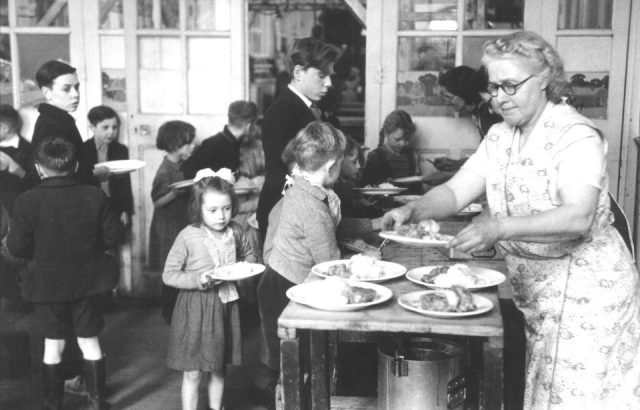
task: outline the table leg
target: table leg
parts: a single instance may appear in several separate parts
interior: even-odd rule
[[[280,342],[281,354],[282,392],[283,410],[301,410],[301,380],[299,339],[294,336],[293,338],[283,338]]]
[[[315,330],[310,330],[310,351],[311,373],[311,410],[330,410],[330,405],[328,363],[329,359],[327,345],[327,335],[325,331]]]
[[[480,395],[480,401],[479,406],[480,410],[495,410],[504,408],[503,397],[503,354],[504,346],[503,337],[489,337],[487,341],[483,344],[483,373],[481,378]]]

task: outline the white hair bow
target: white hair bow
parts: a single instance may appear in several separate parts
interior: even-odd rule
[[[235,178],[232,171],[227,168],[222,168],[215,172],[209,168],[198,170],[193,180],[194,183],[204,178],[214,177],[218,177],[232,184],[236,183],[235,182]]]

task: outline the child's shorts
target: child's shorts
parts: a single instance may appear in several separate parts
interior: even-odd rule
[[[88,338],[97,336],[104,326],[104,322],[97,297],[93,296],[71,301],[44,303],[34,303],[35,319],[37,324],[41,330],[43,337],[50,339],[63,339],[74,336],[84,338]]]

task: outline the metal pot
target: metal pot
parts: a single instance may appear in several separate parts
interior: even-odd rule
[[[402,343],[382,343],[378,349],[378,410],[418,410],[463,409],[466,397],[466,383],[463,371],[463,358],[464,350],[462,346],[446,340],[430,338],[414,338]]]

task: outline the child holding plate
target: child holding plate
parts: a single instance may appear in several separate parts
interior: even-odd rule
[[[278,205],[281,217],[273,221],[270,214],[267,239],[273,238],[268,255],[267,266],[258,286],[258,299],[263,337],[259,360],[264,366],[256,371],[253,393],[254,399],[269,408],[274,408],[275,386],[279,372],[280,351],[277,330],[277,320],[289,301],[285,293],[289,288],[304,281],[313,266],[319,263],[339,259],[340,253],[336,239],[336,230],[340,220],[340,200],[331,188],[338,179],[346,145],[344,134],[328,123],[316,121],[306,126],[287,145],[284,151],[292,153],[295,160],[292,182]]]
[[[153,201],[154,209],[150,230],[149,245],[149,269],[153,272],[163,272],[167,255],[177,235],[189,222],[187,211],[190,191],[175,186],[175,182],[180,182],[185,179],[181,166],[185,160],[191,156],[194,148],[195,128],[190,124],[183,121],[176,120],[163,123],[159,128],[156,143],[157,148],[168,152],[157,171],[152,184],[151,197]],[[161,313],[166,322],[170,322],[174,303],[178,291],[163,284]]]
[[[83,143],[84,156],[88,167],[93,169],[94,185],[101,187],[109,199],[112,209],[116,214],[124,227],[129,228],[133,211],[133,199],[130,176],[127,172],[122,175],[113,175],[108,167],[93,167],[98,163],[115,160],[129,160],[128,148],[118,141],[120,122],[118,115],[113,109],[107,106],[101,105],[92,108],[87,115],[93,137]]]
[[[227,363],[240,364],[241,356],[240,321],[237,290],[234,282],[224,281],[212,282],[210,276],[212,269],[232,264],[238,261],[255,262],[258,258],[246,239],[243,229],[231,219],[237,212],[238,204],[233,185],[235,181],[232,173],[227,167],[215,172],[210,169],[199,170],[194,179],[195,184],[189,205],[189,217],[192,223],[179,233],[168,255],[162,277],[165,284],[179,289],[170,328],[167,358],[168,367],[183,371],[182,398],[182,409],[196,409],[198,405],[198,388],[203,372],[211,373],[208,385],[208,408],[220,410],[224,386],[224,370]]]
[[[368,154],[362,177],[362,184],[376,186],[382,183],[391,181],[395,179],[416,176],[418,170],[416,164],[415,152],[409,146],[416,129],[415,125],[410,115],[402,110],[397,110],[388,114],[380,131],[380,145]],[[422,184],[419,180],[411,185],[413,193],[421,193]]]

